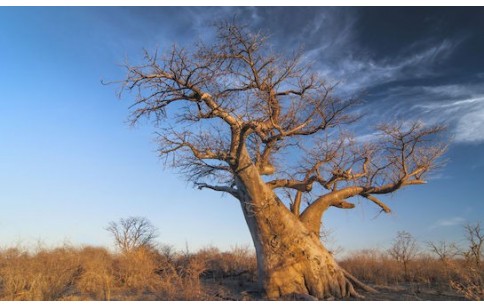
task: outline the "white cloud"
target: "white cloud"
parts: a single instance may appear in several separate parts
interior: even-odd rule
[[[458,142],[475,143],[479,143],[484,142],[484,98],[481,100],[480,109],[472,110],[464,115],[458,120],[457,125],[455,129],[455,140]]]
[[[452,179],[454,178],[450,175],[439,172],[439,173],[430,174],[427,178],[429,180],[435,181],[436,180],[447,180]]]
[[[356,45],[356,32],[353,23],[344,23],[345,27],[328,27],[328,40],[321,42],[320,46],[306,53],[307,58],[317,60],[320,65],[320,73],[334,82],[339,81],[338,91],[341,95],[354,94],[372,87],[400,81],[436,76],[435,68],[438,63],[449,58],[464,38],[448,38],[432,45],[424,41],[420,41],[401,51],[400,55],[387,57],[383,59],[376,59]],[[382,107],[377,109],[375,104],[368,104],[360,109],[370,116],[365,118],[370,122],[386,121],[401,117],[405,119],[413,119],[422,118],[427,123],[445,122],[449,126],[454,142],[475,143],[484,142],[484,93],[482,85],[455,85],[392,87],[378,99]],[[321,21],[318,25],[310,24],[315,33],[323,26],[332,24]],[[358,138],[362,141],[375,137],[363,132]],[[325,21],[333,21],[327,17]],[[339,33],[335,37],[331,33]]]
[[[382,93],[383,97],[377,102],[386,108],[380,108],[374,117],[385,120],[402,118],[407,120],[420,119],[428,124],[439,123],[443,123],[448,126],[450,135],[452,135],[452,142],[461,143],[484,143],[484,84],[480,84],[462,85],[454,84],[439,86],[400,86],[391,88]],[[375,105],[370,104],[367,108],[375,108]]]
[[[354,140],[359,143],[367,143],[375,141],[380,137],[378,133],[374,132],[375,133],[371,133],[359,135],[355,137],[354,136]]]
[[[353,92],[377,85],[400,80],[430,76],[434,74],[431,68],[432,65],[448,57],[460,42],[457,40],[453,41],[445,40],[437,44],[418,51],[403,57],[391,58],[387,58],[380,60],[375,60],[370,57],[345,57],[342,61],[331,61],[333,55],[339,60],[343,51],[351,49],[359,49],[354,46],[351,46],[352,30],[347,28],[343,32],[342,38],[335,45],[324,45],[319,49],[313,50],[306,56],[313,57],[322,54],[330,54],[321,61],[323,65],[320,71],[322,75],[328,76],[330,78],[341,81],[340,89],[346,92]]]
[[[484,88],[481,84],[479,88],[480,93],[471,87],[457,86],[450,86],[446,88],[438,87],[426,87],[422,89],[429,94],[437,94],[432,97],[424,95],[428,101],[413,106],[412,109],[417,109],[427,115],[427,119],[432,122],[445,121],[450,127],[453,137],[453,142],[466,143],[479,143],[484,142],[484,94],[482,90]],[[444,97],[447,95],[451,97]]]
[[[430,227],[432,229],[438,228],[441,227],[449,227],[461,225],[467,220],[461,217],[453,217],[451,218],[443,219],[439,220]]]

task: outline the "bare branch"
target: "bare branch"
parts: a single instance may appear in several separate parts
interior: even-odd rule
[[[200,190],[205,188],[210,189],[216,191],[225,192],[230,194],[237,198],[239,197],[237,189],[231,188],[233,187],[223,186],[217,186],[211,185],[204,183],[195,183],[195,184]]]
[[[373,202],[378,205],[378,206],[382,208],[382,210],[386,213],[390,213],[391,211],[391,209],[385,204],[381,201],[375,197],[371,195],[367,194],[362,194],[360,195],[367,199]]]
[[[264,48],[268,38],[260,33],[251,33],[247,28],[229,23],[220,23],[217,27],[217,39],[208,45],[201,42],[189,51],[175,46],[162,57],[146,52],[144,66],[126,65],[127,75],[122,88],[136,94],[132,115],[132,123],[154,116],[158,126],[162,129],[159,139],[160,156],[173,159],[171,165],[184,171],[192,181],[205,183],[204,188],[230,187],[243,169],[254,167],[257,178],[251,181],[264,182],[272,190],[284,189],[291,190],[294,197],[290,205],[292,212],[298,215],[302,198],[310,193],[317,196],[304,212],[322,213],[329,206],[344,208],[355,207],[344,199],[358,196],[368,199],[388,213],[391,209],[373,196],[395,192],[403,187],[425,183],[425,176],[439,165],[438,161],[446,147],[435,142],[435,136],[443,131],[443,125],[425,126],[420,122],[384,124],[378,126],[379,140],[375,142],[359,143],[340,127],[360,119],[349,111],[360,102],[359,96],[344,98],[335,96],[335,87],[311,71],[311,67],[301,61],[301,52],[289,57],[267,52]],[[302,160],[296,168],[288,164],[287,151],[291,146],[300,150]],[[178,131],[163,126],[169,110],[175,113],[169,117],[175,119]],[[266,175],[268,180],[259,180]]]

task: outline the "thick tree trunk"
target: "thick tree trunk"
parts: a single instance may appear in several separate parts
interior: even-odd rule
[[[290,212],[271,190],[262,181],[252,168],[248,168],[240,173],[241,177],[237,179],[241,205],[256,249],[258,265],[259,283],[269,299],[274,299],[295,294],[309,294],[319,299],[332,298],[342,298],[357,295],[350,281],[346,278],[344,270],[339,267],[331,254],[323,246],[318,236],[307,228],[294,214]]]
[[[281,205],[275,200],[256,206],[248,200],[242,203],[244,212],[256,249],[259,273],[259,281],[269,299],[274,299],[292,294],[308,294],[321,299],[333,297],[340,298],[357,295],[351,284],[328,250],[324,248],[317,236],[306,228],[295,216],[285,209],[281,209]],[[259,211],[254,209],[259,207]]]

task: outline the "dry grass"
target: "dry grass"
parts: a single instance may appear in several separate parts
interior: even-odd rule
[[[39,248],[33,252],[18,247],[0,250],[0,300],[187,300],[254,299],[253,293],[248,293],[255,285],[257,278],[256,261],[254,252],[247,248],[236,247],[229,251],[222,251],[213,247],[204,248],[195,253],[178,252],[166,245],[159,248],[146,247],[124,253],[114,253],[102,247],[74,247],[67,245],[53,249]],[[420,255],[408,263],[408,277],[406,277],[402,265],[390,257],[387,251],[371,250],[364,250],[353,253],[340,262],[343,267],[359,279],[374,286],[381,286],[381,290],[405,289],[417,294],[424,289],[432,289],[435,296],[446,293],[457,295],[472,300],[481,300],[483,296],[483,270],[463,259],[440,260],[427,255]]]
[[[244,276],[254,281],[256,279],[255,275],[257,268],[255,253],[247,247],[234,247],[230,252],[221,252],[218,248],[210,247],[200,250],[197,254],[199,257],[205,260],[209,269],[204,273],[204,277],[215,279]]]
[[[352,254],[340,262],[341,265],[359,279],[369,284],[376,286],[396,288],[401,287],[413,290],[414,293],[419,293],[424,289],[431,290],[436,294],[450,294],[459,295],[469,300],[482,300],[484,297],[484,267],[478,268],[461,258],[454,258],[443,260],[432,257],[428,255],[422,254],[412,259],[408,266],[408,276],[405,275],[404,269],[401,264],[393,259],[385,252],[374,250],[362,250]]]
[[[380,285],[394,285],[403,282],[404,276],[403,270],[400,269],[400,264],[385,253],[374,249],[372,250],[363,250],[353,253],[348,257],[344,259],[340,262],[341,266],[351,273],[360,280],[370,283]]]
[[[79,278],[76,282],[76,286],[80,293],[86,294],[90,298],[97,300],[111,300],[111,292],[114,286],[115,276],[114,261],[112,256],[105,248],[85,247],[79,251],[80,261],[82,270]]]
[[[113,253],[102,247],[84,247],[78,248],[66,245],[55,249],[39,248],[35,251],[30,251],[18,247],[0,250],[0,300],[218,300],[219,291],[205,290],[204,281],[211,274],[226,278],[235,275],[245,274],[244,279],[255,279],[255,256],[248,249],[236,248],[229,252],[221,252],[212,248],[203,249],[196,253],[181,253],[163,247],[159,249],[146,247],[123,253]]]
[[[468,262],[464,261],[465,262],[460,262],[460,266],[454,263],[448,264],[452,272],[452,276],[450,282],[450,286],[460,294],[464,296],[467,300],[479,300],[479,301],[484,299],[484,271],[482,266],[477,266]]]
[[[34,254],[30,253],[18,248],[12,248],[1,252],[0,256],[1,298],[8,300],[57,300],[62,298],[70,292],[80,275],[81,270],[79,256],[75,250],[68,247],[63,247],[50,250],[41,249]]]

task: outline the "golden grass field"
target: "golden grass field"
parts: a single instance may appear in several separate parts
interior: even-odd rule
[[[31,251],[17,247],[0,249],[0,300],[7,300],[147,300],[264,300],[263,296],[257,291],[257,275],[255,255],[251,249],[237,247],[225,252],[213,247],[204,248],[196,252],[179,252],[167,245],[156,248],[141,248],[130,252],[116,253],[102,247],[76,247],[69,245],[54,248],[39,247]],[[362,293],[366,300],[479,300],[483,298],[483,268],[477,269],[463,258],[456,257],[448,260],[441,260],[429,255],[421,254],[409,263],[407,276],[404,273],[401,264],[390,257],[386,251],[372,250],[364,250],[351,253],[339,260],[341,265],[359,279],[379,290],[377,294]],[[299,298],[285,298],[289,300]]]

